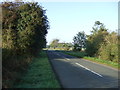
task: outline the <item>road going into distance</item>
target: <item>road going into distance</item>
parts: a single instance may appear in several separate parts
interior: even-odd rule
[[[104,65],[99,64],[89,61],[74,57],[69,55],[63,54],[63,53],[51,50],[49,50],[47,51],[49,59],[56,74],[63,88],[118,88],[118,70],[112,68]]]

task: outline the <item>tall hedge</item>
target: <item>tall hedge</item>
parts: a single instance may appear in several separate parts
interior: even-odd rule
[[[3,37],[2,42],[3,42],[2,46],[3,50],[5,49],[9,49],[13,51],[14,54],[26,54],[26,52],[30,54],[33,54],[37,52],[44,47],[45,47],[46,43],[46,37],[47,31],[49,27],[47,16],[45,14],[45,10],[37,3],[32,3],[14,2],[4,2],[3,4],[2,2],[3,16],[2,21],[3,19],[2,26],[2,35]]]
[[[42,6],[38,5],[38,3],[22,2],[2,2],[0,5],[2,8],[2,59],[3,83],[3,87],[10,87],[11,83],[13,82],[10,82],[16,80],[17,76],[16,73],[19,71],[28,64],[29,61],[30,63],[30,58],[38,54],[39,51],[43,49],[42,48],[46,46],[46,35],[48,31],[47,31],[49,28],[49,23],[46,14],[46,10],[44,10]]]

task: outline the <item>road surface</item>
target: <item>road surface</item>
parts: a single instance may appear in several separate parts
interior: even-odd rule
[[[57,76],[58,77],[61,84],[63,88],[118,88],[118,70],[111,68],[110,67],[99,64],[89,61],[74,57],[69,55],[63,54],[63,53],[51,50],[49,50],[47,51],[49,59]]]

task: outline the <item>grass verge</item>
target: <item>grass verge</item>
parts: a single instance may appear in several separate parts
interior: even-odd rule
[[[29,64],[31,63],[33,56],[26,55],[24,56],[11,56],[7,57],[7,59],[4,58],[2,61],[2,88],[12,88],[14,84],[15,83],[20,81],[21,79],[21,78],[27,69]]]
[[[109,66],[110,66],[117,69],[120,68],[120,66],[117,62],[107,61],[109,60],[104,60],[93,57],[83,57],[83,59],[85,59],[93,61],[97,63],[103,64]]]
[[[110,66],[117,69],[120,68],[120,64],[119,64],[116,62],[114,62],[106,60],[99,59],[95,57],[87,57],[85,52],[81,52],[67,51],[60,51],[66,54],[71,55],[76,57],[81,58],[92,61],[98,63],[103,64],[109,66]]]
[[[60,51],[66,54],[74,56],[79,58],[83,58],[86,54],[85,52],[81,52],[77,51],[76,52],[72,51]]]
[[[14,88],[60,88],[60,85],[56,79],[56,78],[53,72],[47,57],[47,55],[45,51],[42,51],[39,55],[38,57],[34,58],[33,62],[31,63],[26,74],[22,77],[21,81],[14,86]]]

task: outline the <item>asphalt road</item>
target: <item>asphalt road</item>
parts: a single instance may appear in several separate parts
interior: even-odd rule
[[[118,88],[118,70],[116,70],[107,66],[106,66],[89,61],[81,59],[68,55],[64,54],[60,52],[49,50],[47,51],[49,59],[57,76],[58,77],[61,84],[63,88]]]

